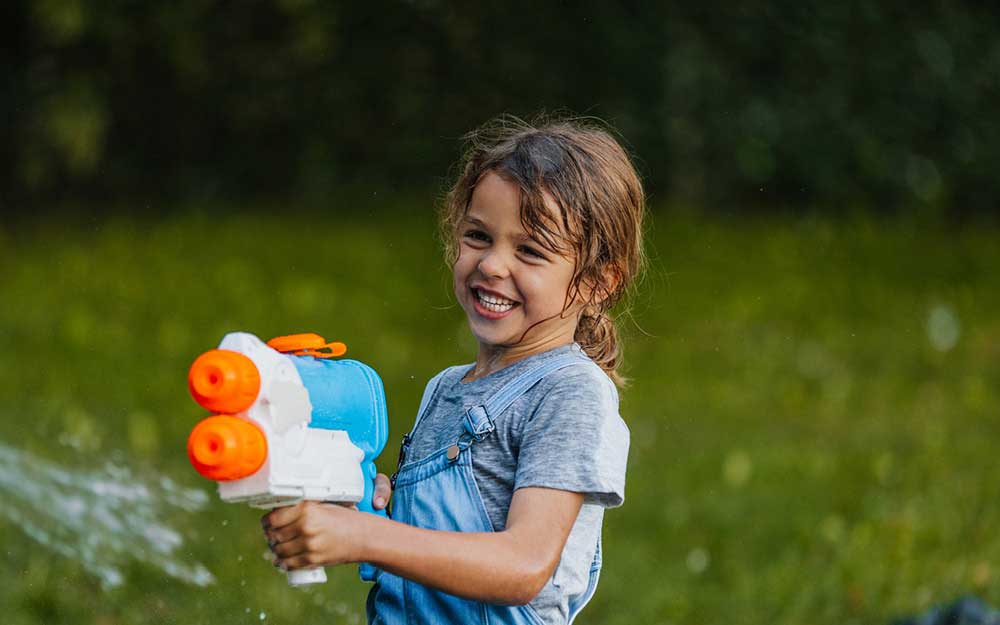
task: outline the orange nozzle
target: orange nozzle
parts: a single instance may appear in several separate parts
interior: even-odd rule
[[[255,424],[247,420],[228,415],[214,415],[203,420],[193,429],[189,437],[187,447],[189,459],[196,470],[205,477],[218,481],[226,481],[240,479],[253,474],[263,465],[267,455],[267,442],[263,431]]]
[[[216,349],[207,352],[198,357],[189,370],[188,383],[191,394],[200,405],[211,411],[218,412],[235,413],[249,408],[256,399],[260,389],[260,375],[254,363],[246,356],[235,351]]]

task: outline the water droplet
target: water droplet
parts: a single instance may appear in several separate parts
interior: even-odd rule
[[[955,347],[961,335],[961,326],[956,314],[949,306],[940,305],[933,308],[929,315],[926,326],[927,335],[932,346],[939,351],[948,351]]]
[[[710,554],[706,549],[698,547],[691,550],[688,554],[686,560],[687,567],[693,574],[701,574],[707,569],[710,563]]]

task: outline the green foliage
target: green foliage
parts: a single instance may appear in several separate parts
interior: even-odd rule
[[[636,155],[649,187],[658,194],[723,207],[822,206],[836,213],[859,204],[880,209],[918,204],[948,213],[997,208],[1000,131],[992,111],[1000,93],[1000,15],[990,3],[951,2],[916,11],[906,2],[801,3],[797,2],[546,3],[332,2],[272,0],[231,5],[195,0],[163,3],[87,3],[76,0],[22,1],[9,6],[2,28],[9,48],[0,104],[6,125],[0,132],[2,200],[91,196],[256,197],[260,193],[322,196],[352,184],[390,190],[436,187],[456,157],[460,135],[498,114],[564,109],[603,117],[619,130]]]
[[[994,445],[1000,434],[1000,330],[995,267],[1000,266],[996,227],[951,229],[912,220],[712,219],[663,210],[650,233],[654,260],[626,325],[626,361],[633,384],[622,393],[622,413],[632,430],[627,503],[606,515],[604,573],[596,596],[579,623],[658,623],[877,624],[969,591],[1000,605],[1000,548]],[[192,472],[183,453],[187,434],[203,413],[188,397],[184,381],[189,362],[228,331],[242,329],[264,336],[311,330],[348,343],[350,355],[374,365],[386,382],[392,435],[379,467],[389,472],[426,380],[444,365],[470,361],[474,350],[426,217],[405,218],[402,208],[361,218],[342,201],[323,213],[275,211],[262,205],[249,216],[221,206],[190,206],[163,219],[116,218],[100,222],[33,220],[0,232],[0,398],[0,441],[69,467],[92,468],[112,458],[146,481],[161,475],[213,496],[207,510],[173,513],[163,521],[184,529],[184,558],[205,563],[218,580],[207,588],[192,587],[138,561],[126,569],[124,585],[106,589],[75,559],[50,552],[32,540],[8,514],[0,514],[4,543],[0,597],[5,623],[248,623],[361,623],[365,588],[351,566],[330,571],[330,584],[306,591],[290,590],[262,557],[265,547],[254,510],[215,502],[213,488]]]

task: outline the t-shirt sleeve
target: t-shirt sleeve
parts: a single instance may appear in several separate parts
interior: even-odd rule
[[[617,393],[611,380],[595,365],[569,367],[556,373],[561,376],[544,393],[537,407],[525,422],[522,433],[514,488],[543,487],[584,493],[586,503],[615,508],[623,503],[627,455],[629,446],[629,430],[619,415]]]

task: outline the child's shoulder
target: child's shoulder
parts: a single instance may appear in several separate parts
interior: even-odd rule
[[[619,414],[619,399],[616,386],[606,373],[594,361],[581,359],[581,361],[550,373],[523,396],[521,408],[522,418],[538,427],[548,429],[553,427],[582,429],[598,431],[611,427],[616,429],[624,426]]]
[[[576,396],[583,400],[607,402],[613,402],[616,406],[619,399],[617,389],[613,381],[601,367],[588,358],[581,358],[579,361],[550,373],[540,381],[533,391],[533,395],[539,399],[554,396]]]
[[[591,483],[595,467],[617,467],[611,472],[625,471],[620,459],[626,456],[630,437],[629,429],[620,414],[617,390],[613,382],[600,366],[589,359],[552,372],[525,395],[520,410],[514,410],[514,440],[519,442],[519,462],[549,464],[555,462],[560,481],[577,472],[580,482],[559,482],[562,488],[579,492],[617,492],[618,488],[607,488]]]

